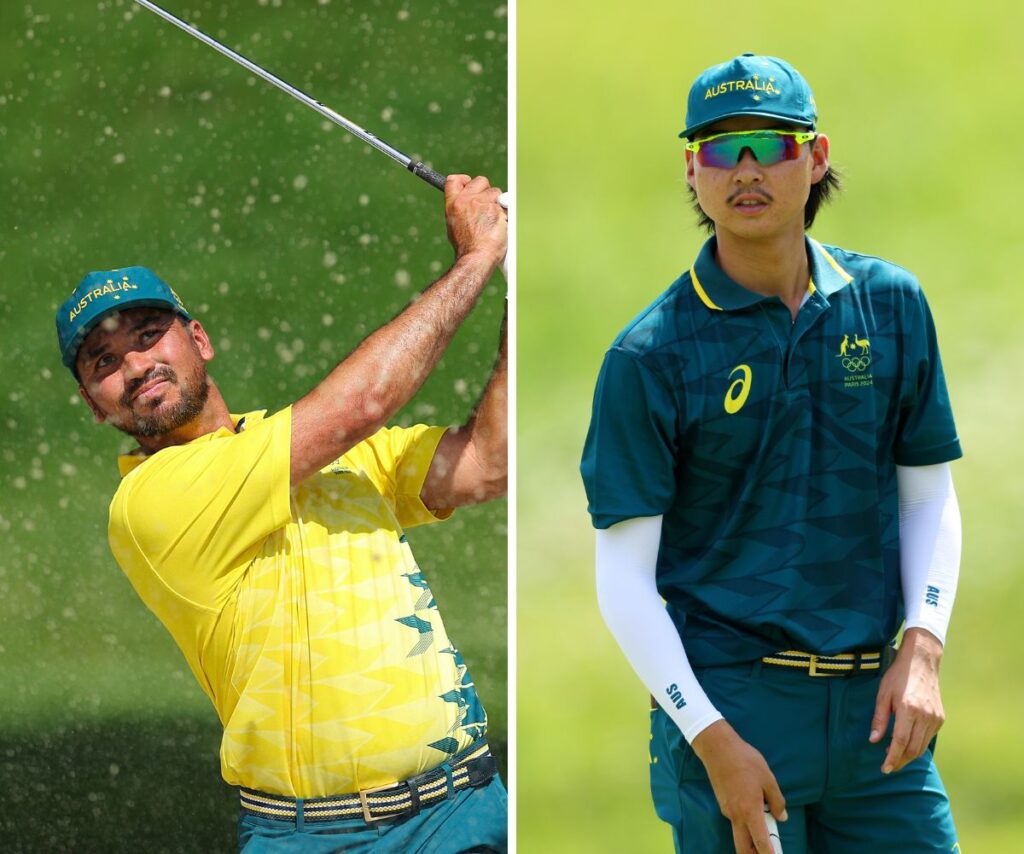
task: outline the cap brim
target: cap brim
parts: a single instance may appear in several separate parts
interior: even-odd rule
[[[750,116],[775,119],[797,126],[813,129],[815,123],[796,121],[791,116],[765,111],[754,111],[744,110],[717,116],[712,119],[690,126],[678,134],[679,138],[687,138],[691,139],[694,134],[718,122],[728,119],[743,116]]]

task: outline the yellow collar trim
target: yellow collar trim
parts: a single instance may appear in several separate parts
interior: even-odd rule
[[[813,239],[809,238],[811,242],[821,253],[832,268],[848,283],[852,281],[853,277],[842,268],[838,263],[824,248],[819,242]]]
[[[701,301],[710,309],[719,311],[724,310],[712,301],[702,286],[696,273],[695,267],[691,267],[690,271],[691,279],[694,289]],[[819,244],[818,247],[837,271],[846,278],[848,283],[852,278],[847,275]],[[808,285],[808,294],[813,295],[817,290],[812,277]]]
[[[723,309],[714,303],[707,294],[700,282],[693,265],[690,270],[691,280],[695,291],[702,302],[709,308],[713,310],[721,311]]]

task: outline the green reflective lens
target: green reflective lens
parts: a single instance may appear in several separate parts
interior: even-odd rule
[[[815,138],[816,133],[773,130],[755,130],[722,133],[687,143],[686,149],[695,153],[700,165],[721,168],[734,168],[739,162],[745,149],[749,149],[761,166],[771,166],[783,161],[796,159],[799,155],[800,145]]]

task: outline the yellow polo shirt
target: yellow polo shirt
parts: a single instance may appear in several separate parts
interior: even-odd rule
[[[418,497],[444,428],[421,426],[381,430],[296,487],[290,488],[291,408],[266,418],[263,412],[248,413],[239,432],[224,428],[183,445],[164,449],[151,456],[124,456],[119,461],[123,479],[110,507],[109,539],[114,555],[142,599],[171,633],[225,726],[220,758],[225,781],[266,792],[306,798],[348,793],[397,781],[435,767],[485,734],[486,718],[462,659],[447,636],[433,599],[402,530],[438,520]]]

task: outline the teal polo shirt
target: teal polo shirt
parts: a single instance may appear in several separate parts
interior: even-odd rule
[[[703,247],[693,266],[624,329],[607,352],[599,376],[581,467],[594,526],[601,529],[633,517],[664,515],[657,569],[658,586],[693,664],[698,667],[742,662],[787,649],[829,654],[879,647],[893,640],[903,620],[896,467],[943,463],[961,456],[930,311],[915,276],[890,262],[805,240],[811,273],[808,296],[795,320],[783,301],[751,292],[730,279],[715,262],[713,236]]]

